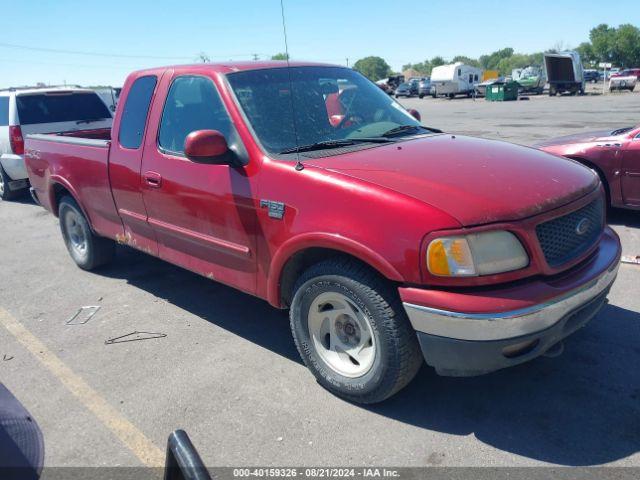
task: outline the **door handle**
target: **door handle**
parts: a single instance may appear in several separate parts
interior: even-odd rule
[[[143,174],[145,183],[149,186],[153,188],[159,188],[161,187],[162,179],[161,175],[155,172],[149,171]]]

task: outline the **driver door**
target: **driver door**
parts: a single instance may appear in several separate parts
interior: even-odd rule
[[[150,129],[146,138],[142,166],[143,199],[147,208],[148,222],[156,235],[160,257],[175,264],[248,292],[255,293],[256,245],[256,216],[252,191],[252,179],[242,166],[205,164],[192,162],[184,155],[184,142],[187,135],[196,130],[212,129],[221,132],[234,149],[241,143],[226,109],[211,78],[198,75],[174,75],[163,77],[160,91],[168,91],[166,98],[157,98],[151,114]]]
[[[633,206],[640,206],[640,134],[639,134],[629,142],[623,153],[621,176],[621,183],[623,200],[626,205]]]

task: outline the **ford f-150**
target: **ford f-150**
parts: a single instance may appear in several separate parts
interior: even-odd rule
[[[26,138],[26,162],[35,199],[58,218],[69,254],[81,269],[95,269],[113,259],[117,241],[267,300],[273,307],[290,309],[291,330],[301,357],[322,386],[349,400],[365,403],[383,401],[409,383],[425,360],[442,375],[477,375],[517,364],[559,349],[563,339],[587,323],[600,309],[619,270],[620,240],[605,222],[604,190],[596,173],[579,164],[533,149],[495,141],[452,135],[427,127],[362,75],[348,68],[310,63],[250,62],[157,68],[135,72],[126,79],[112,129],[53,135],[31,135]]]

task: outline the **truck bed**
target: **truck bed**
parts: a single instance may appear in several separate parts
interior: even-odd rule
[[[111,192],[109,173],[110,129],[91,129],[57,134],[39,134],[27,135],[25,141],[25,161],[34,192],[40,204],[56,216],[58,204],[61,195],[71,195],[82,205],[93,226],[98,234],[113,235],[114,229],[122,228]]]

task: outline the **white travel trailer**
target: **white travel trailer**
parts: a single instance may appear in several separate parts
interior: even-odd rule
[[[445,96],[452,98],[459,94],[464,94],[471,96],[475,89],[476,85],[480,83],[482,79],[482,69],[466,65],[462,62],[458,62],[453,64],[436,67],[432,70],[431,77],[431,93],[434,98],[438,96]]]

